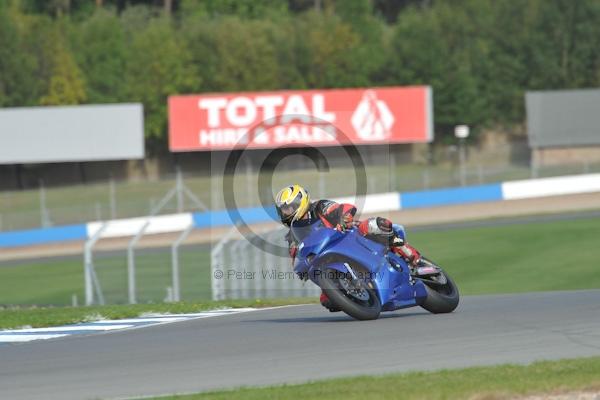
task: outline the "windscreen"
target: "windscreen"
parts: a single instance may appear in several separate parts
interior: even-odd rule
[[[306,220],[294,221],[291,226],[291,232],[294,238],[297,242],[301,242],[309,235],[316,230],[321,228],[323,225],[321,221],[317,219],[313,220],[308,219]]]

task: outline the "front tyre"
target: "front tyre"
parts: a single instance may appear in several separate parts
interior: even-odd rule
[[[345,313],[358,320],[373,320],[378,318],[381,311],[381,304],[375,290],[371,287],[370,283],[362,280],[354,280],[349,273],[345,273],[332,269],[324,269],[320,278],[320,286],[331,301],[334,304]]]
[[[458,288],[454,282],[443,270],[440,274],[441,281],[447,281],[443,284],[435,284],[424,281],[427,293],[427,297],[421,305],[426,310],[434,314],[443,313],[449,313],[455,310],[459,303],[459,292]]]

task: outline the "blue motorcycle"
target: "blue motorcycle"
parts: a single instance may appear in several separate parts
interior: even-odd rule
[[[429,260],[424,257],[417,267],[410,267],[403,258],[388,250],[387,246],[362,236],[355,227],[342,231],[325,227],[320,220],[302,220],[293,222],[290,232],[298,243],[298,252],[294,267],[295,273],[304,280],[310,280],[322,288],[333,304],[350,316],[359,320],[368,320],[377,319],[381,312],[416,306],[420,306],[432,313],[448,313],[454,311],[459,302],[459,292],[456,285],[446,272]],[[405,238],[404,228],[394,223],[393,228],[396,235]]]

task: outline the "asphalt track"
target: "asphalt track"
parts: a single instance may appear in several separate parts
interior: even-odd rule
[[[264,385],[303,382],[322,378],[414,370],[425,370],[505,363],[527,363],[537,360],[600,355],[600,290],[557,292],[465,297],[455,314],[431,315],[417,307],[386,314],[378,321],[357,322],[340,313],[330,314],[317,305],[294,306],[157,326],[135,330],[66,338],[22,344],[0,346],[0,397],[8,399],[82,399],[119,398],[202,391],[246,385]]]

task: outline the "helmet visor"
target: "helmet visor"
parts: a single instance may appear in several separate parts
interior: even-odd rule
[[[296,210],[296,206],[295,208],[293,204],[285,204],[279,207],[279,208],[281,220],[290,220],[294,214]]]

